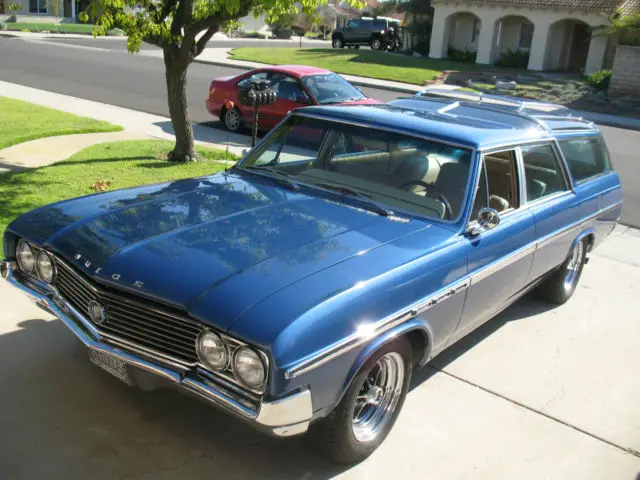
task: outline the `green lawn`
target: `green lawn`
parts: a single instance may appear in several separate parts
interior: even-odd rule
[[[78,24],[66,23],[60,24],[33,22],[33,23],[23,22],[17,23],[7,23],[7,29],[14,31],[22,31],[26,30],[32,32],[70,33],[91,35],[93,31],[93,25],[87,24]]]
[[[119,131],[121,127],[104,122],[83,117],[29,103],[0,96],[0,145],[0,149],[16,144],[39,138],[68,134],[102,132]]]
[[[108,185],[106,189],[111,190],[214,173],[222,170],[226,166],[218,161],[225,159],[226,151],[198,148],[199,163],[177,164],[166,161],[166,154],[173,146],[173,142],[149,140],[151,141],[125,141],[96,145],[81,151],[66,160],[50,166],[21,172],[0,174],[0,233],[16,217],[37,207],[68,198],[95,193],[94,184]],[[230,153],[229,157],[230,165],[238,158]],[[0,235],[0,253],[2,250],[2,239]]]
[[[458,63],[445,60],[439,60],[403,55],[395,55],[372,50],[304,48],[300,49],[290,48],[238,48],[231,51],[232,58],[236,60],[243,60],[259,62],[270,64],[298,64],[314,66],[328,69],[338,73],[423,85],[425,80],[431,80],[444,70],[463,71],[473,71],[487,67],[482,67],[472,63]]]

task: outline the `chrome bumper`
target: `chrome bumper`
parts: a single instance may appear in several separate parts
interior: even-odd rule
[[[186,390],[242,418],[251,422],[277,436],[291,436],[306,432],[312,417],[312,403],[310,391],[305,390],[271,402],[260,402],[254,409],[245,403],[239,401],[215,386],[211,381],[188,370],[183,371],[166,365],[161,358],[147,359],[104,342],[99,333],[88,319],[57,295],[55,291],[43,285],[38,285],[38,289],[29,287],[19,281],[14,274],[16,266],[14,262],[2,261],[0,265],[0,276],[27,295],[40,307],[52,313],[62,320],[65,324],[87,348],[115,357],[131,365],[164,378]]]

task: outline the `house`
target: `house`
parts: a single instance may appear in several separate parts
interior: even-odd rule
[[[40,20],[55,23],[65,19],[75,19],[77,14],[88,6],[89,0],[0,0],[0,13],[9,14],[9,4],[20,4],[22,9],[12,12],[19,16],[30,16],[34,18],[29,21],[35,21]],[[4,12],[2,11],[4,6]]]
[[[607,14],[620,9],[624,14],[640,12],[640,0],[433,0],[434,15],[429,54],[430,58],[446,58],[450,49],[472,52],[476,52],[476,64],[495,64],[506,52],[519,52],[528,56],[528,70],[556,70],[582,73],[586,75],[601,70],[609,57],[610,42],[608,38],[591,34],[591,28],[608,24]]]

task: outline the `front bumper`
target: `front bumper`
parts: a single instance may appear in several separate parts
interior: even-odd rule
[[[87,348],[112,356],[144,371],[149,372],[165,379],[187,391],[235,415],[276,436],[291,436],[306,432],[312,417],[312,403],[310,391],[304,390],[270,402],[261,400],[255,405],[250,404],[239,397],[233,395],[233,390],[225,385],[223,381],[191,369],[182,368],[163,359],[143,352],[128,351],[118,346],[111,345],[103,338],[90,321],[58,295],[56,290],[36,281],[29,280],[29,285],[22,282],[15,273],[17,267],[14,262],[2,261],[0,265],[0,275],[11,284],[26,294],[40,307],[57,316],[76,336]]]

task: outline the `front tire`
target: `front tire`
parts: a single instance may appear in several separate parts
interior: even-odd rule
[[[558,305],[566,303],[574,293],[579,281],[584,266],[588,244],[586,239],[580,239],[573,247],[569,253],[568,257],[561,267],[538,288],[538,293],[540,297],[549,302]]]
[[[380,39],[378,38],[374,38],[370,40],[370,48],[373,50],[380,50],[382,47],[382,43]]]
[[[319,421],[312,432],[318,446],[326,457],[332,461],[343,464],[352,464],[364,460],[382,443],[392,428],[402,407],[407,394],[412,373],[411,346],[404,337],[383,346],[370,357],[354,378],[339,404],[329,416]]]

